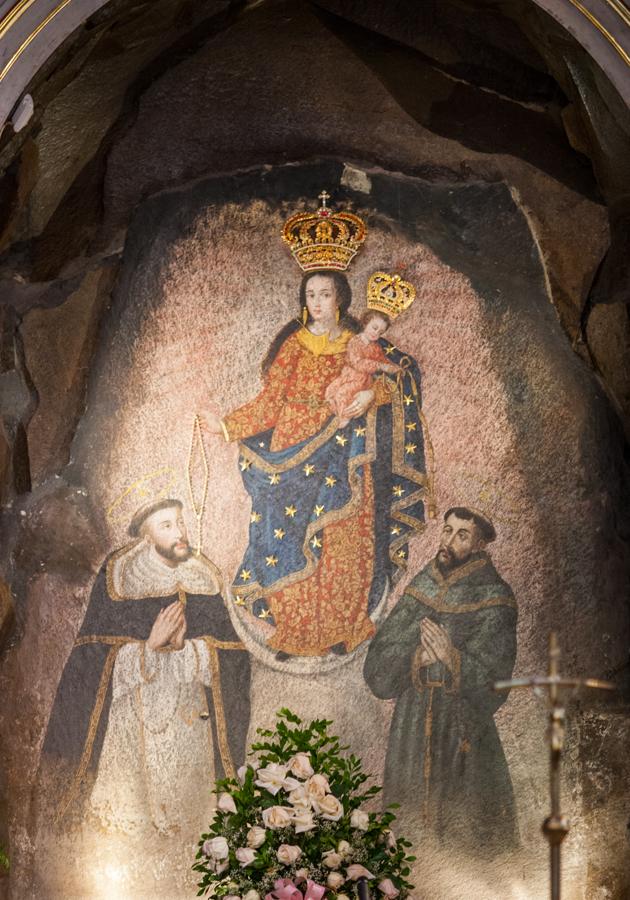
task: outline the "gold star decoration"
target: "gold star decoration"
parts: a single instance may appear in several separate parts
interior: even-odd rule
[[[274,567],[278,564],[278,559],[275,555],[271,555],[266,557],[266,563],[267,567]]]
[[[291,505],[286,507],[285,508],[285,515],[292,518],[296,516],[297,510],[296,506]]]
[[[245,582],[250,580],[251,576],[251,571],[249,570],[243,569],[240,574],[241,579]]]
[[[408,395],[404,395],[404,402],[407,407],[413,403],[413,399],[412,397]]]
[[[325,481],[326,486],[331,487],[335,487],[333,486],[337,483],[337,479],[333,476],[326,476]]]
[[[263,619],[267,619],[271,617],[271,613],[269,610],[265,609],[266,610],[263,610],[259,613],[258,618]]]
[[[280,481],[280,475],[276,473],[274,473],[269,476],[269,483],[272,485],[277,485]]]
[[[261,440],[258,444],[258,445],[260,448],[264,448],[265,447],[265,443],[262,441]]]
[[[274,529],[274,537],[279,540],[282,540],[285,535],[285,531],[281,528],[276,528],[278,529]]]
[[[357,437],[361,437],[365,435],[366,433],[366,427],[362,426],[355,428],[354,432]]]
[[[404,559],[406,555],[404,550],[399,550],[397,553],[397,557],[401,559]]]
[[[386,347],[385,350],[386,355],[391,355],[391,354],[396,348],[392,345],[390,345]]]
[[[324,506],[322,505],[316,505],[314,509],[315,516],[319,518],[324,511]]]
[[[250,516],[250,521],[252,524],[256,524],[260,522],[262,518],[262,516],[259,512],[252,511],[251,515]]]
[[[241,471],[245,471],[251,467],[251,461],[247,459],[243,458],[240,461],[240,467]]]
[[[310,545],[314,548],[320,548],[322,547],[322,543],[320,539],[315,535],[312,540]]]
[[[339,435],[336,435],[335,439],[338,444],[343,447],[347,443],[348,439],[348,438],[343,435],[337,434]]]
[[[234,601],[235,605],[240,606],[242,607],[246,605],[244,599],[239,595],[234,596]]]
[[[398,535],[401,533],[401,529],[400,526],[394,526],[391,530],[391,534],[394,535]]]
[[[315,466],[313,464],[309,464],[307,463],[303,468],[304,473],[307,477],[311,475],[315,470]]]
[[[410,442],[405,445],[405,452],[408,454],[412,454],[416,452],[417,446],[416,444]]]
[[[412,432],[412,431],[416,431],[416,427],[417,427],[415,422],[410,422],[406,424],[406,430]]]
[[[393,487],[393,491],[394,495],[398,497],[402,497],[405,491],[404,490],[401,485],[398,485]]]

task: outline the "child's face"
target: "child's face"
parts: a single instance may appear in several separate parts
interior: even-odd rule
[[[364,329],[364,333],[369,341],[373,342],[378,340],[383,335],[387,329],[387,324],[381,317],[373,317],[367,324]]]

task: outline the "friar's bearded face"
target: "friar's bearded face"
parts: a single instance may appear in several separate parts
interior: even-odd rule
[[[472,554],[482,549],[485,544],[479,529],[473,520],[463,519],[451,514],[444,523],[437,558],[437,565],[443,573],[449,572],[457,567],[466,563]]]
[[[192,555],[192,549],[189,543],[186,527],[181,510],[177,505],[156,511],[148,516],[142,527],[142,533],[154,546],[157,552],[171,565],[176,565],[187,560]]]

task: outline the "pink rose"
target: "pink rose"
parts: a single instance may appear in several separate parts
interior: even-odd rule
[[[281,766],[275,763],[270,763],[267,767],[258,769],[257,774],[256,785],[265,789],[275,796],[282,787],[288,771],[286,766]]]
[[[369,815],[365,812],[359,809],[352,810],[350,822],[351,827],[359,830],[366,831],[369,826]]]
[[[223,812],[230,813],[236,813],[237,811],[235,803],[233,797],[228,793],[222,793],[219,797],[217,805],[217,809]]]
[[[330,869],[337,869],[341,865],[342,861],[342,856],[337,852],[333,850],[329,850],[322,855],[322,860],[325,866]]]
[[[313,816],[311,812],[297,807],[291,819],[294,826],[296,834],[308,832],[316,827]]]
[[[268,828],[277,829],[289,826],[292,820],[293,809],[278,806],[274,806],[263,810],[262,815],[264,825]]]
[[[228,843],[224,837],[220,836],[205,841],[202,848],[206,855],[216,859],[223,859],[227,857],[229,853]]]
[[[391,879],[387,878],[378,883],[378,889],[389,899],[387,900],[392,900],[398,896],[400,892],[394,885]]]
[[[330,790],[329,783],[326,777],[320,774],[317,774],[310,777],[306,783],[307,793],[312,800],[321,800]]]
[[[236,850],[235,853],[236,858],[240,864],[241,867],[243,868],[251,864],[255,860],[257,855],[253,849],[241,847]]]
[[[254,849],[259,848],[265,842],[266,836],[266,830],[258,826],[252,826],[247,833],[247,846]]]
[[[297,778],[306,779],[310,777],[314,774],[314,771],[310,761],[310,757],[308,753],[300,752],[295,755],[289,762],[289,769]]]
[[[319,814],[326,820],[337,821],[343,816],[344,812],[343,805],[333,794],[329,794],[320,799],[313,801],[314,807]]]
[[[278,848],[277,855],[278,861],[285,865],[292,865],[297,861],[302,854],[301,850],[298,846],[283,844]]]
[[[366,868],[361,865],[357,864],[353,864],[348,867],[347,872],[347,877],[352,880],[356,881],[360,878],[372,879],[375,877]]]

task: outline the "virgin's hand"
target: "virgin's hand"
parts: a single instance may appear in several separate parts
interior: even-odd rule
[[[352,418],[361,416],[365,413],[371,404],[374,398],[374,391],[370,389],[358,392],[351,404],[349,404],[344,411],[344,417],[348,417]]]
[[[202,431],[209,435],[217,434],[221,434],[223,430],[222,427],[221,418],[214,413],[209,412],[204,416],[200,416],[200,423]]]

